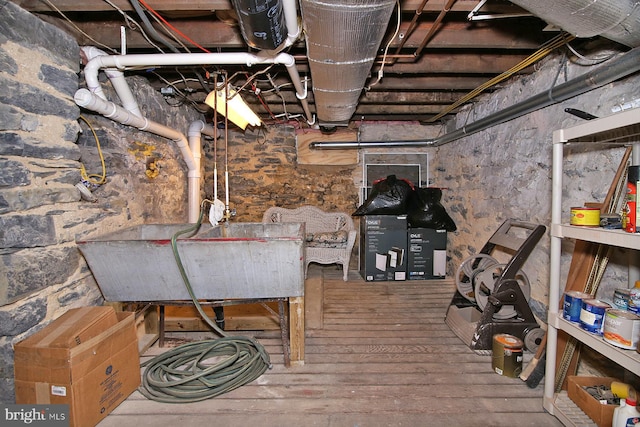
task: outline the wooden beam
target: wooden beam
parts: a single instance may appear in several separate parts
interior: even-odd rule
[[[421,105],[426,104],[447,105],[453,103],[461,97],[464,93],[444,92],[396,92],[367,92],[362,95],[359,100],[359,104],[366,105],[384,104],[387,105]],[[261,95],[263,100],[270,103],[278,103],[284,101],[288,103],[298,103],[298,99],[294,91],[291,90],[287,91],[281,91],[280,96],[272,93],[265,94]],[[259,103],[256,99],[252,99],[248,96],[242,96],[247,103]],[[313,94],[309,92],[308,101],[314,102]],[[202,99],[204,102],[204,93]]]
[[[182,10],[186,11],[199,10],[224,10],[233,8],[229,0],[155,0],[148,2],[157,12]],[[114,9],[108,3],[101,0],[89,0],[85,1],[69,0],[55,0],[55,6],[62,11],[109,11]],[[507,2],[493,3],[489,2],[480,11],[507,14],[524,12],[521,8]],[[52,11],[51,7],[41,0],[12,0],[27,11]],[[478,0],[457,0],[449,12],[456,13],[470,12],[478,5]],[[402,2],[402,9],[403,13],[417,11],[423,0],[407,0]],[[445,5],[441,2],[427,2],[423,9],[422,13],[439,13]],[[134,10],[128,0],[112,0],[113,5],[126,11]]]
[[[184,20],[170,20],[173,26],[188,36],[197,43],[208,49],[214,49],[218,47],[225,49],[246,49],[247,46],[237,29],[217,20],[212,15],[212,19]],[[65,20],[56,16],[44,15],[42,19],[58,27],[63,29],[76,38],[79,44],[95,44],[85,35],[87,35],[105,45],[118,50],[121,44],[120,29],[124,22],[111,20],[84,22],[74,22],[81,31],[79,31]],[[127,30],[127,49],[154,49],[139,31]],[[193,48],[193,44],[183,40],[182,41],[188,46]],[[192,50],[201,52],[199,49]]]
[[[415,61],[410,63],[398,62],[392,65],[386,65],[384,69],[385,74],[405,74],[409,73],[414,74],[476,74],[481,73],[486,75],[499,74],[511,68],[525,59],[529,55],[509,54],[500,54],[488,53],[480,51],[476,53],[449,53],[427,52]],[[380,65],[374,65],[372,72],[375,76]]]
[[[426,104],[432,104],[447,105],[452,103],[459,99],[462,95],[461,93],[445,92],[430,92],[426,93],[418,92],[366,92],[359,100],[359,104],[363,105],[372,104],[385,104],[389,105],[398,104],[404,105],[415,104],[421,105]]]
[[[541,37],[543,25],[533,21],[516,25],[506,22],[496,22],[491,25],[480,25],[464,22],[445,22],[437,30],[426,46],[429,49],[521,49],[528,50],[537,49],[544,41]],[[433,24],[429,22],[421,22],[411,34],[404,40],[404,49],[414,49],[421,45],[425,37],[431,29]],[[397,36],[391,44],[391,49],[396,48],[401,41]],[[400,33],[406,32],[409,23],[402,23]],[[549,38],[555,34],[549,34]]]
[[[304,365],[305,351],[305,310],[304,297],[291,297],[289,300],[289,321],[290,343],[290,358],[292,366],[299,366]]]
[[[186,11],[199,10],[220,10],[232,8],[230,1],[224,0],[153,0],[148,3],[158,12],[171,11],[177,11],[182,10]],[[115,9],[107,3],[101,0],[89,0],[85,1],[69,0],[55,0],[54,5],[60,10],[64,12],[75,11],[89,12],[102,11],[112,11]],[[26,10],[31,11],[45,12],[54,10],[47,3],[41,0],[15,0],[14,2]],[[124,11],[132,11],[133,9],[129,0],[111,0],[114,5]]]
[[[449,96],[456,98],[455,92],[468,92],[486,82],[491,77],[476,77],[466,76],[462,77],[452,76],[411,76],[411,79],[390,75],[384,77],[377,85],[372,86],[367,96],[375,97],[379,92],[381,97],[386,97],[388,93],[406,93],[402,96],[414,96],[410,93],[416,93],[426,97],[434,97],[434,102]],[[286,101],[294,101],[294,89],[288,76],[274,78],[275,84],[279,86],[285,85],[280,90]],[[268,92],[263,92],[263,96],[271,101],[280,101],[280,97],[274,93]],[[192,90],[199,91],[203,90],[199,82],[188,82],[188,87]],[[163,81],[154,80],[150,83],[157,90],[167,86]],[[170,81],[181,79],[178,75],[165,74],[165,78]],[[313,100],[313,91],[308,91],[308,100]],[[186,88],[185,84],[177,84],[180,89]],[[426,91],[440,91],[440,93],[430,94]],[[363,103],[368,101],[362,98]],[[265,85],[261,85],[265,90]]]
[[[379,83],[371,88],[371,92],[391,90],[416,90],[420,91],[433,90],[442,90],[467,91],[475,88],[489,80],[485,77],[465,76],[461,77],[447,76],[413,76],[409,79],[405,77],[399,77],[394,75],[390,75],[384,77]]]
[[[530,51],[538,48],[544,40],[540,39],[541,30],[530,26],[520,25],[502,29],[498,27],[479,27],[460,22],[448,23],[439,30],[428,43],[427,49],[519,49],[525,51]],[[171,24],[179,30],[207,49],[224,48],[246,48],[246,44],[240,34],[237,26],[231,26],[218,20],[212,11],[210,18],[200,16],[194,19],[170,19]],[[120,47],[120,27],[124,24],[121,19],[106,16],[101,20],[85,21],[80,19],[74,21],[75,25],[98,41],[113,48]],[[421,23],[405,42],[404,50],[414,49],[420,45],[430,29],[428,24]],[[138,31],[128,31],[130,48],[151,48]],[[62,28],[73,29],[66,21],[57,15],[41,15],[42,19]],[[391,50],[398,46],[399,39],[391,43]],[[67,30],[77,36],[77,30]]]
[[[373,104],[365,105],[359,104],[355,111],[355,115],[386,114],[416,115],[437,114],[445,108],[441,105],[431,105],[427,104],[411,105],[395,105],[381,104],[371,105]]]
[[[392,106],[384,104],[376,104],[372,105],[359,105],[354,112],[354,117],[362,116],[379,115],[391,116],[395,115],[410,116],[432,116],[441,112],[445,107],[441,105],[398,105]],[[293,115],[301,115],[305,112],[299,104],[287,104],[286,109],[286,113]],[[285,113],[285,109],[280,104],[270,104],[269,107],[272,114],[277,115]],[[262,105],[248,103],[252,110],[261,115],[268,113]],[[312,108],[312,113],[316,111]]]

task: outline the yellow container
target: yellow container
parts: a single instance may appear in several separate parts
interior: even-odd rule
[[[572,225],[581,226],[598,227],[600,223],[600,211],[598,208],[578,207],[571,208],[571,213],[570,224]]]

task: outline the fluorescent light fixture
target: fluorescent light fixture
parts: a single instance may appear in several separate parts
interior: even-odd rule
[[[215,90],[209,93],[204,102],[216,110],[216,111],[225,116],[232,122],[244,130],[248,125],[257,126],[261,126],[261,121],[235,90],[229,88],[229,99],[225,104],[225,90],[221,89]],[[225,107],[228,107],[228,115],[227,112]]]

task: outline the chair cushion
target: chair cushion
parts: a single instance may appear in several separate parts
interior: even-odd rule
[[[348,238],[348,232],[344,230],[327,232],[306,233],[306,239],[307,246],[314,247],[341,248],[345,246],[347,242]]]

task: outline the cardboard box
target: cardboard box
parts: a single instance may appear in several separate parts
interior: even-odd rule
[[[360,218],[360,272],[365,281],[399,281],[406,280],[407,256],[407,220],[406,215],[368,215]]]
[[[424,228],[409,228],[408,233],[408,256],[407,275],[409,280],[418,280],[441,279],[445,278],[446,274],[446,256],[447,234],[446,230],[439,230]]]
[[[609,387],[613,381],[619,381],[615,378],[607,377],[595,377],[567,376],[567,392],[570,399],[577,404],[580,409],[587,415],[600,427],[612,427],[613,412],[619,405],[602,404],[587,392],[583,387],[602,385]]]
[[[130,395],[140,384],[139,355],[135,324],[135,312],[116,312],[111,306],[73,308],[39,331],[14,346],[14,367],[16,404],[69,404],[70,425],[79,427],[94,426]]]

